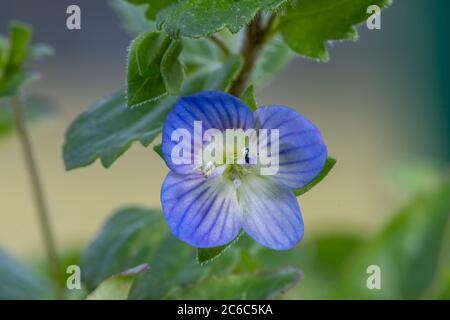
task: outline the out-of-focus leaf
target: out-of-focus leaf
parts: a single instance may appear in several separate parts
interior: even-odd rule
[[[82,280],[90,290],[98,286],[101,282],[122,270],[128,269],[133,266],[145,263],[149,264],[150,270],[136,279],[130,292],[130,299],[162,299],[172,287],[192,282],[201,275],[201,268],[194,259],[194,249],[188,245],[178,240],[171,235],[165,224],[162,213],[158,210],[150,210],[139,208],[124,208],[112,216],[107,222],[83,255],[81,260]]]
[[[21,23],[13,23],[10,28],[10,35],[8,43],[3,37],[0,41],[0,97],[6,97],[16,95],[20,87],[27,81],[33,80],[37,78],[37,73],[33,72],[28,72],[24,70],[23,65],[27,57],[36,58],[45,51],[41,44],[35,47],[30,49],[29,44],[32,33],[31,27]]]
[[[161,74],[164,81],[165,88],[170,95],[175,95],[179,94],[181,87],[185,77],[184,68],[179,59],[180,54],[183,50],[182,41],[173,41],[167,49],[165,53],[161,62]]]
[[[209,35],[227,27],[231,32],[236,33],[253,19],[257,12],[261,10],[274,10],[287,1],[285,0],[243,0],[239,1],[231,0],[218,0],[214,1],[208,0],[189,0],[176,3],[160,11],[157,17],[157,24],[159,28],[163,28],[173,39],[182,36],[193,38],[197,38]]]
[[[353,255],[349,259],[339,287],[340,298],[365,298],[402,299],[416,299],[422,296],[432,284],[442,259],[442,250],[448,250],[449,245],[448,240],[444,243],[446,232],[450,217],[450,182],[448,178],[442,185],[434,190],[420,195],[405,208],[395,215],[382,231],[375,238]],[[365,284],[369,276],[366,272],[367,268],[372,265],[379,266],[381,271],[381,290],[369,290]]]
[[[16,95],[18,88],[26,81],[33,77],[22,70],[23,68],[23,64],[27,56],[28,50],[28,46],[31,36],[31,28],[24,24],[18,23],[13,23],[10,28],[10,36],[8,45],[3,44],[2,47],[7,48],[9,50],[1,55],[6,58],[2,58],[2,63],[3,67],[0,71],[0,97]]]
[[[183,38],[183,51],[181,52],[180,59],[187,69],[188,73],[191,73],[200,70],[212,70],[217,69],[222,65],[221,54],[217,48],[210,40],[206,39],[195,39]]]
[[[0,75],[1,77],[3,67],[6,61],[6,59],[8,51],[8,44],[7,39],[0,35]]]
[[[146,17],[150,20],[155,20],[158,13],[163,9],[177,2],[177,0],[125,0],[132,4],[136,5],[143,6],[146,8]]]
[[[147,102],[155,101],[168,93],[161,73],[161,66],[163,58],[165,54],[172,42],[165,34],[157,32],[146,32],[137,37],[132,43],[130,47],[128,57],[127,80],[127,98],[129,107],[137,106]]]
[[[124,0],[110,0],[109,3],[115,12],[119,17],[122,23],[123,28],[131,34],[131,35],[136,36],[143,32],[154,31],[156,30],[154,22],[150,21],[146,18],[145,7],[143,6],[136,6],[131,4]]]
[[[31,37],[32,31],[30,27],[24,24],[20,23],[15,23],[11,25],[10,31],[9,48],[8,62],[6,66],[6,72],[10,72],[13,73],[22,68],[22,66],[27,56],[28,50],[28,45],[30,41]]]
[[[279,27],[286,43],[296,52],[305,57],[327,61],[329,56],[325,43],[329,41],[344,40],[356,40],[358,36],[357,32],[354,26],[367,20],[371,16],[367,12],[368,7],[372,5],[377,5],[381,8],[387,7],[391,2],[391,0],[303,0],[294,2],[285,15],[281,16]]]
[[[257,103],[254,94],[254,89],[253,85],[252,85],[248,87],[242,96],[241,99],[249,106],[250,110],[255,111],[257,108]]]
[[[47,279],[42,278],[27,266],[18,261],[0,248],[0,300],[34,300],[49,299],[53,298],[53,291],[50,284]]]
[[[259,87],[266,86],[271,78],[280,71],[295,57],[295,53],[278,37],[274,37],[272,40],[265,45],[260,55],[255,64],[251,79],[255,87]]]
[[[294,190],[294,195],[299,196],[307,192],[321,182],[330,172],[336,163],[336,159],[332,158],[333,157],[328,157],[322,170],[319,174],[315,179],[305,186],[299,189]]]
[[[24,109],[25,116],[28,121],[34,121],[53,113],[56,112],[57,108],[54,102],[42,96],[33,95],[31,96],[26,96],[22,101]],[[11,132],[14,128],[14,124],[13,113],[11,108],[9,99],[5,98],[0,99],[0,137]]]
[[[64,148],[64,162],[67,170],[87,166],[99,158],[104,166],[108,167],[131,146],[134,141],[140,141],[143,146],[148,146],[160,133],[166,117],[178,98],[174,96],[168,96],[156,102],[147,103],[137,108],[128,108],[124,92],[120,92],[110,97],[106,98],[95,105],[80,115],[70,127],[67,133]],[[223,91],[228,88],[242,65],[242,59],[231,56],[222,69],[213,71],[197,73],[184,82],[180,96],[189,95],[205,89]]]
[[[390,167],[388,171],[388,178],[392,185],[395,192],[408,198],[420,192],[422,192],[434,187],[440,183],[443,174],[446,170],[446,166],[445,164],[433,159],[421,159],[410,157],[401,160]]]
[[[148,270],[149,266],[147,264],[143,264],[111,277],[102,282],[92,293],[87,296],[86,300],[125,300],[128,298],[129,292],[134,281],[136,276]]]
[[[151,210],[134,207],[121,209],[109,219],[83,254],[81,260],[82,279],[89,290],[93,290],[104,280],[114,275],[138,265],[149,263],[152,268],[152,258],[156,253],[161,242],[168,234],[167,229],[162,218],[162,213],[158,210]]]
[[[202,275],[202,268],[196,263],[194,249],[187,244],[178,240],[170,233],[157,248],[157,252],[153,256],[150,261],[150,270],[135,281],[130,292],[130,299],[163,299],[175,286],[185,286],[191,284]]]
[[[341,273],[346,271],[343,268],[347,259],[365,240],[358,236],[350,234],[338,233],[332,233],[318,234],[310,239],[304,241],[290,251],[274,251],[262,247],[256,248],[256,252],[251,253],[251,258],[255,268],[279,268],[290,266],[300,268],[306,275],[302,281],[301,285],[289,291],[288,297],[294,299],[329,299],[334,297],[337,282]]]
[[[235,300],[240,299],[247,300],[258,300],[275,298],[280,294],[285,292],[297,284],[302,276],[301,272],[293,268],[284,269],[266,272],[262,272],[251,274],[240,274],[207,278],[199,282],[194,286],[172,291],[167,298],[174,299],[216,299]]]
[[[54,50],[50,45],[43,43],[38,43],[31,48],[29,54],[30,58],[37,59],[39,59],[54,55]]]

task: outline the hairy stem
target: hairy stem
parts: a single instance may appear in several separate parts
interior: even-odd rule
[[[266,42],[269,40],[273,33],[273,27],[277,18],[275,14],[274,14],[264,21],[265,20],[261,14],[258,14],[252,22],[246,27],[244,40],[241,49],[241,53],[244,59],[244,63],[242,68],[236,79],[234,81],[229,91],[232,94],[238,97],[242,95],[248,85],[255,64]]]
[[[29,134],[26,125],[23,109],[19,98],[17,96],[12,98],[12,106],[14,114],[16,129],[22,145],[26,166],[29,176],[39,221],[40,227],[44,242],[48,263],[52,276],[57,277],[59,269],[59,262],[53,234],[51,227],[50,220],[42,186],[41,180],[39,176],[35,160],[32,146]]]

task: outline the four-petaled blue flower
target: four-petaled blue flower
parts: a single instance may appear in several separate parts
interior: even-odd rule
[[[299,205],[292,190],[308,185],[321,171],[327,159],[327,148],[317,127],[307,119],[291,108],[283,106],[274,106],[260,107],[253,113],[242,100],[226,93],[206,91],[190,96],[181,98],[168,116],[163,128],[162,149],[165,162],[171,171],[167,176],[162,186],[161,195],[162,208],[168,225],[176,237],[197,248],[208,248],[224,245],[232,241],[242,229],[255,240],[265,246],[277,250],[290,249],[303,238],[304,226]],[[232,164],[202,166],[194,164],[176,164],[172,157],[173,148],[179,143],[172,140],[172,133],[179,128],[194,135],[194,121],[201,121],[203,131],[214,128],[223,132],[227,129],[279,129],[279,169],[275,175],[261,175],[255,166]]]

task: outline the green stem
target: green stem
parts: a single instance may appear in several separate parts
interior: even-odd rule
[[[50,270],[52,276],[56,279],[59,271],[59,261],[55,244],[54,237],[50,223],[50,219],[41,181],[34,156],[32,145],[26,124],[22,105],[19,98],[16,96],[11,99],[16,128],[22,145],[26,166],[29,176],[39,221],[46,251],[47,259]]]

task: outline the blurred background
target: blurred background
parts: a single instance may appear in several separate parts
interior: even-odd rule
[[[282,104],[294,107],[319,126],[328,145],[330,154],[339,160],[337,165],[325,181],[300,199],[305,225],[305,241],[323,233],[336,231],[369,236],[376,234],[395,212],[410,201],[415,194],[431,188],[447,170],[450,157],[449,129],[450,124],[449,92],[448,1],[397,0],[392,7],[382,13],[382,29],[370,31],[364,26],[359,27],[361,40],[330,45],[331,61],[325,64],[297,58],[264,89],[256,93],[259,105]],[[32,66],[42,73],[42,79],[28,86],[26,91],[48,97],[59,107],[52,115],[31,125],[32,136],[51,211],[54,227],[60,248],[83,245],[91,238],[111,212],[126,204],[138,204],[150,207],[160,207],[159,190],[167,170],[163,162],[151,148],[146,149],[137,143],[107,171],[98,162],[86,168],[65,172],[62,158],[62,147],[66,129],[76,116],[97,100],[121,88],[125,84],[127,47],[132,39],[121,27],[118,19],[106,0],[2,0],[0,6],[0,33],[5,34],[11,20],[27,22],[34,27],[34,41],[49,43],[54,47],[56,55]],[[41,241],[20,146],[15,133],[0,137],[0,245],[20,256],[40,255]],[[82,14],[82,29],[71,31],[66,28],[66,7],[71,4],[79,4]]]

